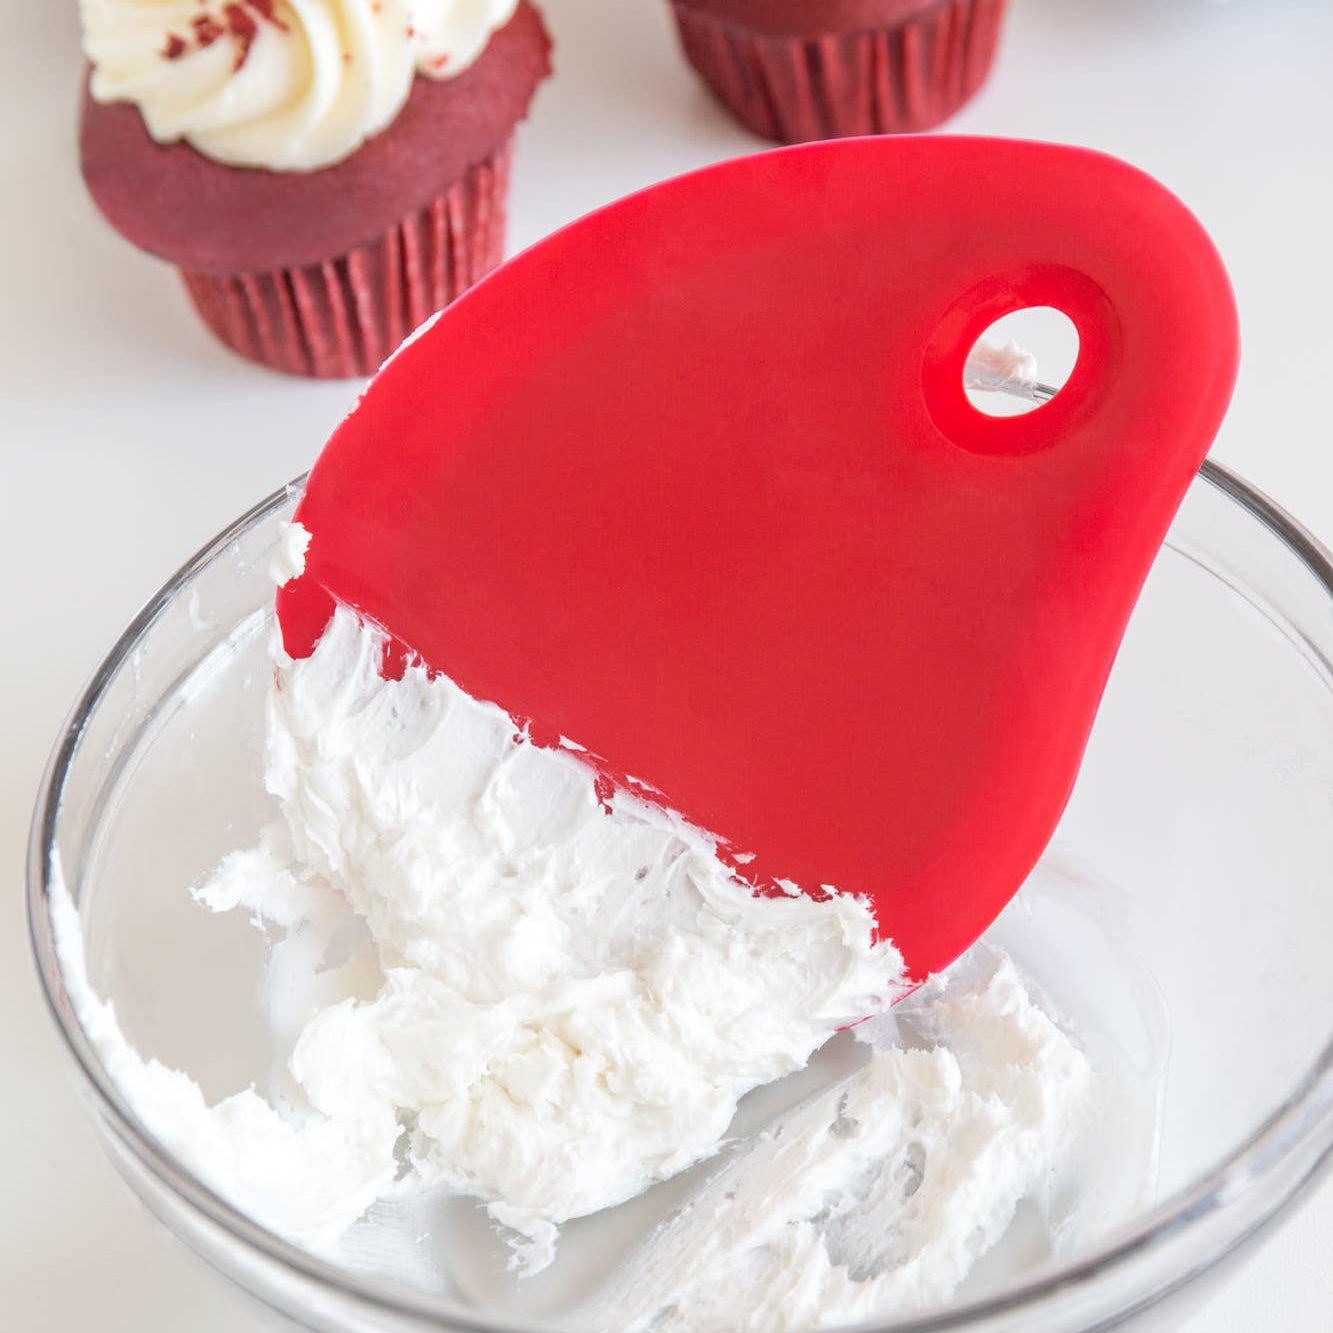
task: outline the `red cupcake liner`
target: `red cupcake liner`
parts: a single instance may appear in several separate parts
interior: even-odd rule
[[[412,330],[495,268],[503,258],[512,140],[425,207],[377,238],[340,257],[303,267],[230,275],[180,270],[184,285],[200,317],[220,341],[246,359],[286,373],[318,378],[346,378],[372,375]]]
[[[687,58],[726,107],[748,128],[765,137],[787,143],[868,134],[915,132],[934,127],[957,110],[978,90],[993,63],[1005,0],[945,0],[892,27],[818,36],[764,34],[680,0],[671,0]]]

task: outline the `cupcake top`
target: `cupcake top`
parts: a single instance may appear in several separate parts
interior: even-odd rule
[[[416,73],[445,80],[469,68],[515,11],[517,0],[80,0],[85,51],[92,64],[91,96],[99,102],[132,102],[139,108],[148,131],[159,144],[184,141],[204,155],[226,165],[285,171],[313,171],[343,160],[393,120],[407,100]]]
[[[90,194],[105,218],[131,243],[188,271],[218,274],[254,273],[323,263],[373,239],[436,203],[480,164],[497,160],[550,68],[550,39],[531,0],[517,0],[512,17],[492,34],[475,60],[454,70],[458,77],[414,77],[415,58],[408,64],[406,98],[387,126],[341,159],[318,170],[239,169],[199,150],[183,139],[165,143],[151,136],[149,121],[135,102],[99,100],[91,90],[97,71],[88,74],[80,114],[80,166]],[[140,9],[199,13],[217,0],[144,0]],[[434,249],[433,232],[413,237],[415,264]],[[256,58],[258,38],[249,45],[246,65]],[[317,0],[324,13],[331,12],[334,0]],[[497,11],[494,0],[467,0]],[[455,226],[444,213],[433,227]],[[378,0],[382,6],[399,8],[402,0]],[[304,14],[316,8],[315,0],[302,0]],[[116,8],[131,10],[130,0],[117,0]],[[336,101],[339,79],[328,97]],[[373,13],[372,2],[357,7]]]

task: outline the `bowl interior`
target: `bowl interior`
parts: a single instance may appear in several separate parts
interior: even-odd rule
[[[1196,482],[1149,580],[1118,659],[1074,796],[1043,863],[991,932],[1077,1030],[1118,1090],[1100,1135],[1109,1169],[1089,1179],[1099,1203],[1066,1259],[1095,1251],[1122,1223],[1153,1163],[1158,1198],[1183,1189],[1237,1150],[1290,1096],[1327,1048],[1333,1023],[1333,970],[1326,965],[1333,910],[1327,870],[1333,859],[1333,602],[1300,554],[1215,480]],[[97,703],[73,739],[59,810],[46,826],[83,915],[91,980],[140,1051],[193,1074],[211,1101],[253,1083],[262,1090],[283,1085],[283,1063],[263,1011],[299,1026],[280,977],[267,970],[268,942],[240,915],[210,916],[188,894],[230,849],[249,844],[276,810],[261,781],[272,591],[266,566],[295,496],[263,507],[182,577],[104,671]],[[471,1203],[438,1200],[416,1209],[380,1209],[346,1246],[345,1264],[483,1312],[530,1318],[558,1309],[679,1198],[689,1181],[673,1182],[611,1214],[572,1225],[560,1263],[539,1279],[519,1284],[504,1272],[507,1253]],[[982,1265],[967,1294],[980,1294],[1050,1256],[1016,1233],[1006,1262]],[[814,1073],[766,1096],[788,1101],[847,1058],[844,1042],[826,1053]]]

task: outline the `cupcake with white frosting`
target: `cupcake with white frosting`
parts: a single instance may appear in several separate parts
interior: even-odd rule
[[[512,132],[549,69],[549,39],[531,0],[81,0],[85,50],[91,66],[82,112],[81,154],[84,177],[101,212],[126,239],[176,265],[203,320],[224,343],[251,360],[291,373],[328,377],[370,375],[409,332],[494,267],[502,256]]]

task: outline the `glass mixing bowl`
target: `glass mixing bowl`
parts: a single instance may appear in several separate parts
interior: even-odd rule
[[[994,931],[1103,1058],[1117,1060],[1149,1090],[1161,1135],[1157,1201],[1137,1217],[1086,1236],[1075,1253],[978,1286],[944,1311],[877,1326],[885,1333],[1077,1333],[1174,1328],[1330,1160],[1333,1135],[1333,971],[1326,963],[1333,916],[1333,564],[1317,544],[1273,504],[1221,468],[1208,464],[1194,484],[1133,616],[1073,799],[1042,866]],[[299,491],[290,487],[245,515],[190,561],[144,609],[97,671],[55,751],[36,808],[29,863],[30,924],[41,980],[110,1156],[147,1208],[210,1263],[270,1306],[322,1331],[537,1328],[536,1298],[514,1294],[496,1257],[440,1233],[439,1269],[424,1275],[386,1261],[334,1265],[284,1243],[229,1206],[151,1139],[108,1076],[66,996],[49,913],[54,874],[60,866],[84,922],[90,978],[139,1050],[193,1073],[211,1100],[265,1077],[266,1032],[255,1001],[267,946],[246,921],[203,913],[185,893],[230,849],[247,844],[273,811],[260,780],[272,589],[266,568]],[[593,1218],[578,1243],[593,1266],[617,1237]]]

